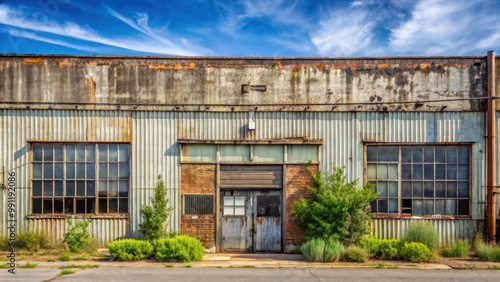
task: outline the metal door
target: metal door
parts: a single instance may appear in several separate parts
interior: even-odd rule
[[[221,250],[227,252],[246,252],[250,251],[263,252],[281,252],[281,231],[282,227],[281,220],[281,191],[251,191],[225,190],[221,192]]]
[[[263,192],[254,192],[254,203],[256,203],[256,210],[254,218],[255,239],[254,242],[254,251],[259,252],[281,252],[281,237],[282,230],[281,209],[281,191],[267,191]]]
[[[222,209],[221,224],[222,233],[221,248],[222,251],[231,252],[237,252],[252,251],[253,246],[252,239],[252,203],[251,192],[243,191],[222,191],[221,196],[221,205]]]

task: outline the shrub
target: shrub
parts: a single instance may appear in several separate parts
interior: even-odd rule
[[[166,190],[164,180],[163,182],[162,178],[160,174],[158,177],[158,183],[155,189],[154,194],[152,201],[153,206],[146,205],[141,208],[142,222],[139,226],[139,230],[143,235],[145,239],[154,242],[160,238],[168,235],[166,229],[166,221],[170,214],[173,208],[167,206],[169,201],[166,197]]]
[[[73,222],[68,218],[68,231],[64,235],[63,242],[66,248],[73,252],[79,252],[83,251],[86,252],[90,252],[96,249],[97,245],[96,240],[92,239],[88,230],[88,227],[90,223],[90,220],[88,220],[76,223],[73,226]]]
[[[7,236],[0,236],[0,251],[9,251],[11,247],[9,244],[9,241]]]
[[[367,261],[368,257],[368,252],[364,249],[360,247],[352,245],[348,247],[342,252],[340,259],[341,261],[350,262],[358,262],[362,263]]]
[[[50,242],[47,236],[42,232],[26,231],[22,231],[17,234],[16,239],[16,247],[21,249],[25,249],[30,251],[34,251],[38,252],[41,248],[42,249],[50,248]]]
[[[324,257],[325,241],[321,238],[314,238],[305,242],[301,247],[301,251],[307,261],[312,262],[322,262]]]
[[[307,167],[313,179],[315,186],[309,188],[313,199],[308,199],[302,198],[292,205],[292,216],[299,227],[305,231],[304,239],[307,241],[313,238],[322,238],[327,241],[330,237],[338,240],[342,240],[344,244],[355,244],[365,235],[370,231],[366,221],[371,220],[370,213],[370,203],[378,197],[372,188],[372,184],[367,183],[358,189],[357,180],[351,182],[347,182],[344,172],[344,168],[333,168],[333,174],[329,175],[324,174],[320,171],[315,174]]]
[[[432,224],[420,221],[414,221],[410,222],[409,226],[403,236],[402,241],[406,243],[407,242],[418,242],[423,244],[427,246],[430,251],[434,252],[439,245],[439,236],[432,225]]]
[[[172,238],[162,238],[157,240],[154,246],[157,261],[171,261],[180,262],[199,261],[203,258],[204,252],[204,247],[198,239],[188,236],[184,235],[180,235]]]
[[[406,242],[408,243],[404,243],[404,245],[401,250],[401,254],[402,258],[411,262],[419,263],[422,262],[434,262],[435,260],[435,256],[434,254],[425,244],[417,242]]]
[[[360,241],[360,246],[365,249],[370,253],[371,257],[382,259],[397,259],[400,257],[400,253],[403,243],[396,239],[379,239],[372,237],[364,238]]]
[[[121,240],[114,241],[108,244],[108,249],[111,256],[123,260],[138,260],[150,257],[153,253],[153,247],[151,243],[147,241],[134,239],[123,239]]]
[[[322,238],[314,238],[305,242],[301,247],[301,251],[307,261],[312,262],[332,262],[338,260],[343,250],[343,245],[339,241],[334,238],[330,238],[326,241]]]
[[[500,246],[492,246],[485,243],[482,238],[482,235],[477,236],[477,234],[475,240],[474,244],[475,250],[477,255],[481,261],[491,261],[500,262]]]
[[[332,237],[330,237],[325,243],[323,255],[323,261],[325,262],[329,262],[338,261],[344,248],[342,244],[337,240]]]
[[[452,243],[451,246],[443,248],[442,251],[442,255],[446,257],[459,257],[463,258],[468,256],[470,250],[470,246],[468,240],[464,240],[462,239]]]

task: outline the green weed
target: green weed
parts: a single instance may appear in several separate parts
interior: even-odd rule
[[[96,264],[82,265],[70,264],[72,265],[67,265],[59,267],[59,269],[71,269],[75,268],[80,269],[84,269],[97,268],[100,266]]]
[[[20,265],[19,268],[36,268],[37,266],[37,264],[28,262],[24,265]]]

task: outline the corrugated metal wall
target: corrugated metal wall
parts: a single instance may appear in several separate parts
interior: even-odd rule
[[[483,112],[262,112],[255,113],[256,129],[254,137],[247,133],[248,118],[254,113],[236,112],[137,112],[113,111],[76,111],[1,110],[0,115],[0,148],[2,152],[0,163],[7,170],[14,170],[17,174],[17,186],[18,220],[25,228],[28,221],[23,220],[29,212],[30,198],[29,188],[30,172],[28,140],[53,141],[118,141],[131,143],[131,190],[130,219],[100,219],[93,223],[92,230],[105,240],[125,236],[138,236],[137,227],[140,222],[140,207],[150,201],[158,174],[162,174],[169,189],[169,198],[174,209],[170,224],[173,229],[179,230],[180,210],[179,192],[180,182],[179,148],[175,140],[180,139],[260,139],[306,137],[313,139],[323,139],[321,162],[322,170],[330,170],[332,165],[345,166],[348,179],[363,178],[363,142],[472,142],[472,219],[483,219],[485,203],[484,136],[485,119]],[[395,220],[377,220],[378,230],[401,231],[394,224]],[[29,221],[32,226],[42,228],[59,224],[52,220],[33,220]],[[451,220],[438,220],[443,230],[466,230],[454,227],[458,222]],[[0,212],[0,225],[5,227],[5,207]],[[55,233],[62,234],[64,228],[55,226]],[[0,202],[5,203],[5,193],[0,193]]]
[[[439,235],[440,243],[448,243],[454,239],[467,239],[472,243],[476,230],[480,230],[482,224],[468,219],[444,220],[435,219],[429,220],[425,219],[424,221],[432,224]],[[400,239],[408,227],[410,222],[416,220],[406,219],[373,219],[370,225],[373,230],[373,235],[379,238],[389,239],[390,238],[395,238]]]

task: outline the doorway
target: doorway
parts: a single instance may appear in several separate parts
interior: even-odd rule
[[[250,190],[221,190],[221,231],[221,250],[224,252],[282,252],[282,195],[281,190],[268,190],[264,191]]]

